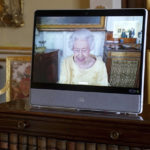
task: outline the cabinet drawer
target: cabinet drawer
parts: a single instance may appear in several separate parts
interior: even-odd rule
[[[0,121],[0,131],[4,131],[15,132],[19,134],[23,134],[39,136],[51,137],[61,139],[75,140],[80,141],[108,143],[115,144],[124,145],[128,145],[143,146],[147,147],[150,146],[150,129],[139,125],[137,126],[133,124],[133,125],[128,126],[127,124],[123,124],[115,122],[105,121],[94,121],[77,119],[59,118],[44,117],[20,116],[11,117],[7,116],[7,119],[1,118]]]

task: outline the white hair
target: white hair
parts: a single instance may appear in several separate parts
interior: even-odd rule
[[[76,40],[87,40],[90,48],[90,50],[92,50],[94,45],[94,37],[91,31],[87,29],[80,29],[75,31],[74,31],[72,35],[70,36],[69,45],[70,48],[73,49],[74,43]]]

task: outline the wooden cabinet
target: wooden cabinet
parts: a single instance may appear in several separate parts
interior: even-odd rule
[[[57,50],[53,50],[52,52],[46,53],[38,53],[34,55],[35,59],[34,57],[33,67],[34,65],[33,72],[33,81],[39,83],[37,82],[48,83],[46,82],[56,83],[58,80],[58,59],[59,51]]]
[[[139,76],[140,64],[141,52],[137,50],[126,50],[118,49],[120,50],[111,49],[109,50],[105,50],[104,56],[108,73],[109,81],[109,82],[111,86],[120,87],[131,87],[135,88],[139,87],[139,80],[140,74]]]
[[[111,86],[118,87],[130,87],[135,88],[139,87],[139,83],[141,59],[141,44],[137,43],[136,40],[138,39],[134,38],[113,38],[113,32],[107,31],[106,34],[106,39],[104,47],[104,60],[106,64],[108,75],[109,82]]]
[[[137,149],[141,150],[150,148],[150,116],[149,112],[150,108],[149,106],[145,106],[143,114],[138,116],[130,115],[126,115],[120,114],[120,115],[108,113],[74,112],[50,110],[38,108],[30,108],[28,101],[10,101],[12,102],[0,104],[0,149],[16,150],[29,149],[39,149],[46,150],[53,149],[70,150],[75,149],[80,150],[102,150],[113,149],[117,150],[124,149]]]

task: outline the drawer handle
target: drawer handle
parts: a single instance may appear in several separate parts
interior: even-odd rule
[[[24,121],[18,121],[17,127],[20,129],[25,129],[28,125],[28,123]]]
[[[118,139],[120,134],[119,133],[118,131],[114,130],[112,132],[111,130],[110,137],[111,139],[116,140]]]

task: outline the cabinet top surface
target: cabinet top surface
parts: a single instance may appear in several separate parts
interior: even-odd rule
[[[34,116],[49,117],[53,118],[70,119],[89,120],[94,121],[110,121],[126,123],[137,124],[142,125],[140,124],[150,125],[150,105],[144,105],[143,113],[138,115],[120,114],[111,113],[97,112],[77,112],[62,110],[49,109],[37,107],[38,108],[34,108],[30,106],[29,101],[23,100],[19,100],[17,101],[12,101],[0,104],[0,115],[19,115]]]

